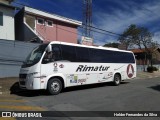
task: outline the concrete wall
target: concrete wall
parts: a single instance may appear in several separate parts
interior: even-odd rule
[[[38,46],[39,44],[28,43],[24,42],[17,41],[13,42],[15,41],[4,40],[0,39],[0,78],[7,77],[18,77],[19,71],[23,61],[24,61],[27,56],[31,51],[34,47]]]
[[[0,39],[2,39],[15,40],[15,34],[14,19],[14,9],[12,8],[8,8],[2,5],[0,5],[0,12],[4,13],[3,14],[3,26],[0,26]]]
[[[15,30],[15,39],[21,41],[25,41],[24,38],[24,26],[23,17],[24,15],[23,10],[20,10],[15,16],[15,27],[16,25]]]
[[[148,65],[137,65],[137,72],[141,72],[144,71],[144,68],[146,72],[147,70]],[[158,68],[160,72],[160,64],[154,64],[156,65],[152,65]]]
[[[26,24],[22,24],[24,25],[23,29],[24,27],[24,34],[25,32],[24,37],[24,41],[30,41],[35,38],[38,38],[36,34],[30,29],[29,30],[29,26],[28,28]]]

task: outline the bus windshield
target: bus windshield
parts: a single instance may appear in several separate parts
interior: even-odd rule
[[[41,45],[32,50],[31,52],[26,59],[23,65],[21,66],[24,67],[29,67],[37,63],[38,63],[42,56],[48,44],[44,44],[42,45]]]

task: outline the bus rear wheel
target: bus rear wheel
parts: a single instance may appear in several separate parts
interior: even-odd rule
[[[121,76],[119,74],[115,74],[113,83],[114,83],[115,86],[118,86],[121,82]]]
[[[52,78],[54,79],[50,79],[47,86],[48,92],[52,95],[56,95],[60,93],[62,89],[62,82],[57,78]]]

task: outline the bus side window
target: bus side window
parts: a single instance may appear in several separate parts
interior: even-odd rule
[[[63,60],[66,60],[72,62],[76,62],[77,61],[76,56],[75,46],[63,45],[61,45],[62,52]]]
[[[55,61],[62,60],[60,47],[57,45],[52,45],[52,57],[54,60]]]
[[[77,62],[90,62],[89,56],[89,52],[88,48],[80,47],[76,47],[77,58]]]

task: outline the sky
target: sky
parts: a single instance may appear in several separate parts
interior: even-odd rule
[[[153,39],[153,40],[158,42],[160,43],[160,13],[160,0],[92,0],[92,22],[93,26],[108,31],[118,34],[122,34],[125,29],[132,24],[135,24],[140,27],[144,27],[148,28],[149,31],[154,34]],[[83,21],[83,1],[85,0],[15,0],[15,5],[19,5],[16,3],[18,3],[38,9],[63,16],[66,17],[80,21]],[[117,42],[117,40],[119,36],[117,35],[110,34],[105,32],[102,33],[92,32],[94,41],[94,44],[99,45],[103,45],[107,43],[113,42]],[[82,34],[82,30],[83,29],[79,28],[78,33],[79,39],[81,38]]]

